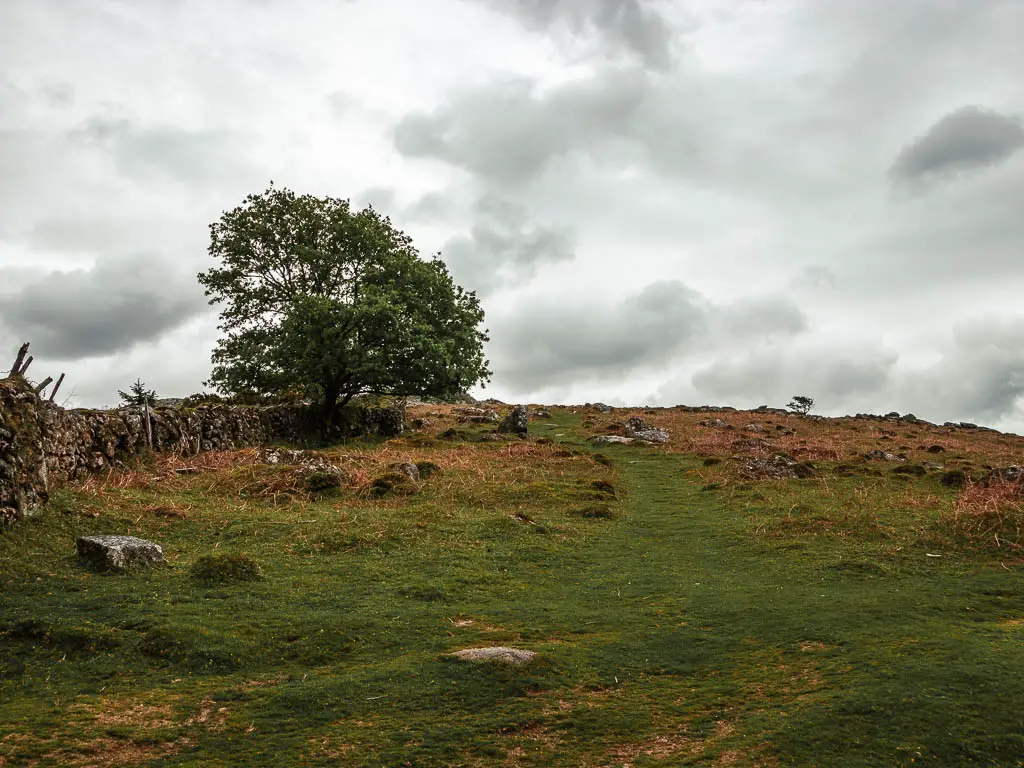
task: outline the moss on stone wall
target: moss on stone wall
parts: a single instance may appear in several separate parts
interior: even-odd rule
[[[110,467],[114,462],[131,460],[148,452],[144,412],[140,407],[108,411],[81,409],[67,410],[39,399],[21,376],[0,380],[0,519],[12,523],[46,501],[49,489]],[[194,407],[154,408],[149,415],[153,451],[189,454],[212,450],[229,450],[278,442],[305,443],[322,439],[315,411],[306,405],[240,406],[213,403]],[[400,435],[404,427],[404,407],[380,408],[353,407],[337,411],[327,438],[337,439],[369,434]]]

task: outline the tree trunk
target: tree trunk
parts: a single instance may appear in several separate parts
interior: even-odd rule
[[[321,406],[320,421],[320,430],[322,439],[326,442],[329,440],[333,419],[335,409],[340,393],[336,388],[325,388],[324,393],[324,400]]]

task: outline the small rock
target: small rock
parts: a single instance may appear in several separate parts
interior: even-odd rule
[[[552,418],[552,414],[546,410],[539,410],[534,413],[534,418],[544,419],[548,419]]]
[[[627,421],[626,428],[627,436],[640,440],[656,443],[665,443],[669,441],[669,434],[667,430],[652,427],[645,422],[642,418],[633,416]]]
[[[96,566],[114,570],[126,570],[130,565],[151,566],[164,562],[163,550],[158,544],[136,537],[119,535],[98,535],[94,536],[79,537],[76,542],[78,553],[80,558]]]
[[[390,465],[388,469],[392,472],[404,475],[412,482],[417,483],[421,480],[420,470],[416,464],[409,462],[398,462]]]
[[[469,648],[454,652],[452,655],[464,661],[486,662],[507,664],[515,666],[521,666],[527,664],[537,656],[536,652],[508,647],[480,647],[478,648]]]
[[[497,431],[503,433],[510,433],[523,436],[527,434],[528,428],[528,420],[529,416],[527,407],[524,405],[515,405],[512,410],[501,422],[497,428]]]
[[[622,445],[631,444],[637,441],[633,438],[616,435],[600,435],[590,438],[590,441],[597,445],[621,444]]]
[[[713,418],[711,419],[706,419],[698,422],[699,427],[700,426],[718,428],[726,428],[730,426],[728,423],[721,419],[717,418]]]
[[[745,425],[741,428],[743,431],[755,433],[763,433],[767,430],[762,425],[754,423],[749,424]]]
[[[1014,465],[1005,467],[992,469],[985,479],[986,483],[993,480],[1007,482],[1020,482],[1024,476],[1024,468]]]
[[[893,462],[902,460],[897,456],[881,450],[873,450],[865,454],[865,458],[873,460],[880,460]]]

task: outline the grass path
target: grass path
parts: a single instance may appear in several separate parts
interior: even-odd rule
[[[758,490],[701,491],[698,460],[657,449],[609,448],[613,469],[557,445],[516,456],[500,445],[465,446],[477,464],[454,465],[421,492],[400,500],[362,497],[282,506],[240,500],[199,477],[172,490],[119,490],[105,498],[100,518],[63,513],[60,507],[0,538],[0,564],[8,575],[0,592],[0,765],[353,766],[511,766],[819,765],[820,766],[952,765],[1024,766],[1024,571],[944,553],[943,558],[868,530],[861,536],[765,526],[793,512],[774,508]],[[160,540],[168,549],[171,567],[125,576],[86,574],[67,551],[73,536],[92,531],[126,531]],[[188,568],[202,554],[242,550],[265,566],[262,581],[219,586],[196,584]],[[447,653],[473,644],[512,645],[539,651],[536,663],[522,669],[466,665]],[[618,496],[610,519],[580,517],[594,481],[613,482]],[[189,509],[189,517],[170,521],[145,513],[160,504]],[[567,434],[577,420],[564,412],[537,434]],[[61,502],[64,512],[96,501],[71,493]],[[820,491],[815,481],[791,481],[809,498]]]

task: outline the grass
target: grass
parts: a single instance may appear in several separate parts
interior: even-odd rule
[[[382,443],[353,442],[322,452],[304,465],[264,465],[256,451],[209,454],[101,476],[59,494],[46,511],[0,536],[0,765],[335,766],[1024,765],[1024,569],[1012,523],[1020,511],[1016,489],[971,481],[961,489],[941,484],[942,473],[965,463],[974,474],[1020,457],[1020,439],[989,433],[945,433],[918,425],[892,427],[911,464],[943,463],[919,475],[855,457],[889,442],[873,422],[813,422],[771,415],[797,432],[767,439],[815,466],[814,478],[757,481],[742,476],[729,431],[695,426],[708,415],[656,410],[643,418],[673,431],[669,447],[606,446],[594,455],[582,438],[634,413],[599,414],[556,407],[526,441],[478,442],[484,428],[458,424],[449,407],[428,406],[428,433]],[[90,572],[74,560],[74,537],[90,533],[128,533],[159,542],[169,561],[164,568],[121,575]],[[465,663],[449,654],[478,645],[508,645],[539,652],[525,667]],[[402,481],[402,493],[377,494],[373,483],[402,461],[421,466],[421,482]],[[319,471],[343,480],[326,488],[308,478]],[[756,415],[725,414],[741,428]],[[453,427],[462,432],[453,441],[433,438]]]

